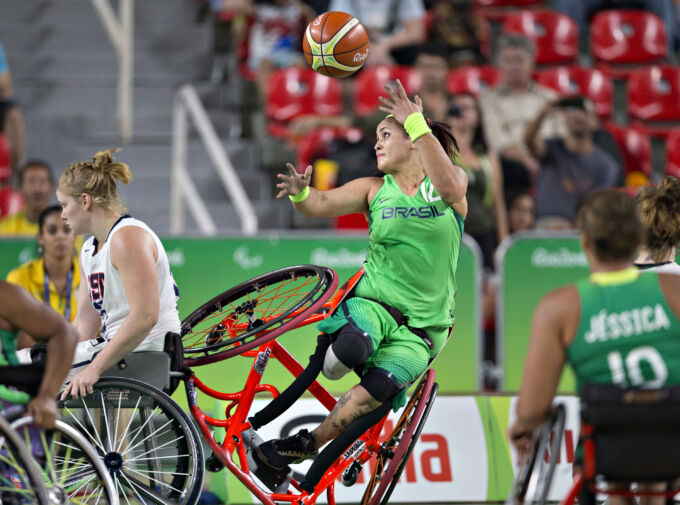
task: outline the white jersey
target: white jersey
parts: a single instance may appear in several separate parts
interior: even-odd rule
[[[650,272],[672,274],[680,275],[680,265],[674,262],[668,262],[657,264],[653,266],[646,267],[645,264],[636,264],[642,271],[646,272]]]
[[[126,215],[121,217],[110,231],[106,241],[96,253],[96,242],[94,236],[87,240],[81,249],[81,262],[83,269],[80,282],[86,282],[93,307],[100,315],[102,327],[101,334],[108,342],[115,334],[130,311],[129,304],[119,272],[112,264],[110,256],[110,244],[116,232],[125,226],[135,226],[143,229],[152,236],[157,248],[158,258],[156,262],[159,296],[159,309],[158,320],[147,336],[135,350],[163,350],[166,332],[180,332],[180,322],[177,308],[178,290],[173,280],[167,256],[161,241],[153,231],[143,222]]]

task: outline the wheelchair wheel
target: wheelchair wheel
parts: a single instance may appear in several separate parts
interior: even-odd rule
[[[12,428],[7,420],[0,416],[0,503],[4,505],[16,505],[33,504],[46,505],[50,504],[47,489],[39,470],[22,440]]]
[[[558,404],[551,411],[547,419],[540,428],[534,452],[528,462],[520,468],[506,504],[511,505],[519,504],[530,505],[543,505],[547,502],[553,475],[559,455],[561,442],[565,428],[566,414],[564,405]],[[544,457],[549,449],[549,461],[545,462]]]
[[[361,502],[362,505],[383,505],[387,503],[404,469],[422,430],[436,395],[437,386],[434,382],[435,372],[431,368],[420,381],[392,432],[382,445],[377,457],[377,461]]]
[[[133,379],[112,377],[100,379],[93,387],[94,393],[83,398],[65,400],[59,404],[63,420],[86,436],[97,451],[113,480],[121,503],[194,505],[199,498],[203,477],[203,461],[202,448],[196,429],[187,415],[171,398],[157,388]]]
[[[48,503],[61,504],[77,504],[96,503],[118,505],[119,501],[113,482],[105,466],[97,453],[82,434],[64,422],[57,420],[54,431],[39,430],[35,427],[31,416],[22,416],[13,420],[10,425],[18,434],[31,454],[41,473],[50,498]]]
[[[240,354],[260,345],[294,328],[310,315],[316,312],[331,296],[337,287],[337,275],[332,269],[310,265],[283,268],[254,278],[224,292],[202,305],[183,320],[181,329],[184,351],[184,365],[189,366],[207,364]]]

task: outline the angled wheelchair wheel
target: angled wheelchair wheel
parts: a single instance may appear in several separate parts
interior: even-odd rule
[[[431,368],[419,383],[402,413],[392,432],[382,445],[377,457],[377,462],[361,501],[361,505],[383,505],[387,503],[401,475],[416,444],[433,404],[438,386],[434,381],[435,373]]]
[[[94,393],[83,398],[72,398],[59,403],[62,419],[76,430],[85,435],[96,450],[111,476],[121,503],[194,505],[199,498],[203,477],[203,461],[202,448],[196,429],[187,415],[171,398],[157,388],[133,379],[113,377],[100,379],[93,387]]]
[[[505,505],[543,505],[547,502],[552,480],[560,451],[560,446],[564,431],[566,419],[566,413],[564,405],[558,403],[550,412],[548,418],[541,426],[535,445],[535,450],[528,462],[520,468],[508,499]],[[549,457],[546,463],[545,454],[549,449]]]
[[[187,367],[210,363],[238,355],[262,344],[294,328],[310,315],[318,311],[337,289],[337,275],[332,269],[310,265],[283,268],[254,278],[224,292],[202,305],[183,320],[181,330],[184,352],[184,363]]]
[[[0,416],[0,503],[4,505],[16,505],[33,504],[46,505],[50,504],[48,492],[41,473],[22,440],[14,430],[6,419]]]
[[[50,498],[49,503],[60,504],[83,504],[96,503],[118,505],[119,501],[113,482],[106,467],[95,450],[81,433],[62,421],[56,420],[55,429],[49,431],[37,429],[33,424],[33,417],[23,416],[12,420],[11,425],[23,441],[27,450],[31,452],[32,458],[39,469]]]

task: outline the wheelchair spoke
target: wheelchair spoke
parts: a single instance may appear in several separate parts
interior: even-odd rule
[[[106,452],[99,439],[94,437],[90,432],[72,412],[69,408],[65,407],[66,412],[68,413],[72,421],[80,428],[80,432],[86,434],[90,442],[97,448],[101,449],[102,452]],[[84,405],[84,409],[88,415],[88,417],[92,423],[92,420],[87,409]],[[94,430],[96,430],[93,422],[92,424]]]

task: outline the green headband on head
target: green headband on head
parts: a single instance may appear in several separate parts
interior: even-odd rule
[[[392,118],[394,118],[394,115],[393,114],[389,114],[385,116],[385,119]]]

